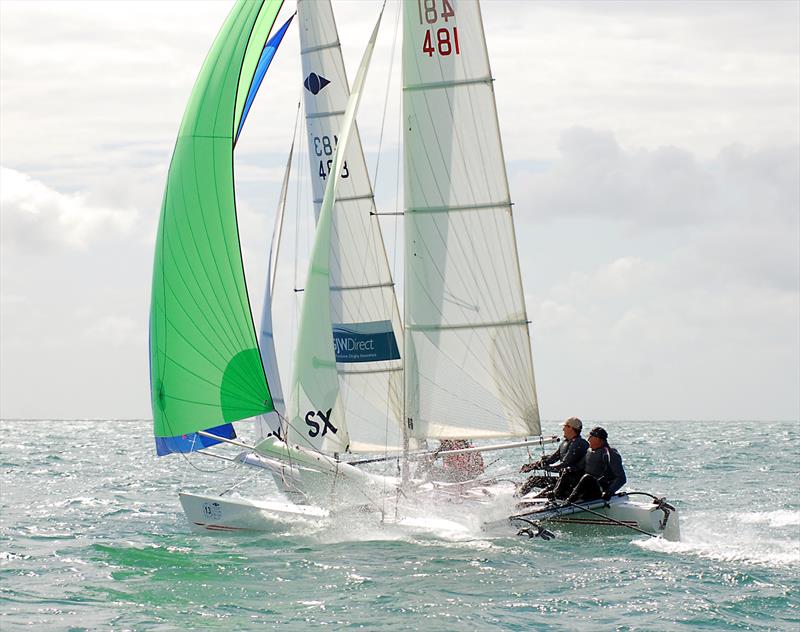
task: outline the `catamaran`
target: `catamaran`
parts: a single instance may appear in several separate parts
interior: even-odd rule
[[[252,319],[238,237],[233,182],[233,150],[258,89],[292,18],[268,40],[283,0],[239,0],[226,20],[203,66],[184,115],[169,172],[157,240],[150,325],[152,402],[158,454],[198,451],[270,472],[286,502],[182,492],[179,499],[192,525],[209,530],[269,529],[284,518],[321,520],[343,510],[401,524],[412,506],[434,507],[451,500],[493,505],[503,516],[486,523],[527,529],[546,521],[592,512],[618,524],[663,534],[678,528],[674,510],[657,524],[652,517],[665,507],[618,496],[602,506],[559,508],[532,505],[514,509],[513,486],[486,477],[455,483],[437,479],[431,463],[441,455],[552,443],[541,435],[529,330],[489,59],[478,0],[422,0],[402,2],[403,132],[405,258],[402,318],[355,118],[383,13],[378,17],[351,88],[348,84],[330,1],[297,0],[305,115],[316,225],[305,284],[289,389],[281,388],[271,310],[292,149],[276,218],[259,340]],[[501,444],[435,452],[427,446],[431,440],[507,440]],[[259,439],[252,445],[237,438],[232,422],[256,418]],[[373,472],[362,465],[397,462],[399,472]],[[241,450],[234,458],[213,452],[220,445]],[[387,511],[387,497],[394,500],[392,516]]]

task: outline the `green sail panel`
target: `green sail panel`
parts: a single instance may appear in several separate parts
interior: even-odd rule
[[[209,52],[194,87],[179,132],[169,170],[156,241],[150,319],[150,360],[152,405],[155,438],[180,436],[274,410],[260,357],[247,292],[239,240],[233,178],[233,139],[240,110],[238,94],[242,85],[248,90],[256,66],[246,61],[255,54],[257,59],[281,6],[283,0],[239,1],[233,8]]]

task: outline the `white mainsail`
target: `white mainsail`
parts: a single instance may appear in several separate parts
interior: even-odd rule
[[[353,281],[348,275],[351,271],[342,266],[341,252],[333,248],[335,230],[342,231],[342,226],[334,219],[334,206],[342,176],[347,148],[355,122],[355,115],[382,17],[379,17],[364,54],[342,120],[337,148],[332,152],[330,174],[327,178],[309,264],[294,359],[287,439],[290,443],[330,453],[345,452],[350,443],[345,414],[347,390],[340,387],[332,335],[333,323],[350,323],[352,316],[343,302],[338,304],[331,298],[334,293],[348,291],[349,285],[331,287],[333,278],[349,283]]]
[[[491,74],[479,5],[475,0],[420,0],[403,3],[404,20],[403,53],[405,199],[405,316],[406,417],[414,437],[469,438],[534,435],[540,432],[529,332]]]
[[[350,441],[350,450],[356,452],[395,451],[402,447],[402,361],[400,357],[402,330],[396,296],[375,207],[373,192],[356,123],[353,128],[342,163],[330,228],[330,310],[334,345],[340,392],[338,418],[346,420]],[[298,7],[306,119],[312,184],[316,215],[318,219],[332,169],[333,154],[342,137],[345,109],[350,92],[330,0],[299,0]]]

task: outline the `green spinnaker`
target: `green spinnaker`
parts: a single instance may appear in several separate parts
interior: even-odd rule
[[[150,320],[150,360],[152,405],[155,437],[175,437],[274,410],[257,345],[243,269],[236,216],[233,174],[233,140],[261,50],[284,0],[238,0],[214,42],[195,83],[175,145],[163,201],[155,251]]]

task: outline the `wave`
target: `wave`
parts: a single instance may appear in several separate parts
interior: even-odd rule
[[[716,561],[733,562],[771,567],[789,567],[800,566],[800,545],[796,529],[781,529],[800,525],[800,510],[777,510],[773,511],[722,515],[716,512],[705,512],[681,515],[681,541],[672,542],[661,539],[635,540],[634,544],[648,550],[678,554],[695,555]]]

